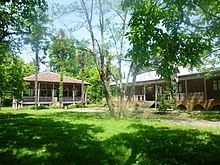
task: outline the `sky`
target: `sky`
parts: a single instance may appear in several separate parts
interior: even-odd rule
[[[56,29],[63,28],[65,29],[73,27],[72,21],[81,21],[80,19],[73,14],[70,15],[66,15],[58,19],[54,20],[53,24]],[[78,40],[86,39],[90,39],[90,35],[88,31],[84,28],[82,28],[68,35],[75,36],[73,37],[77,39]],[[22,52],[22,57],[25,61],[27,63],[31,61],[35,58],[35,55],[33,51],[32,53],[30,46],[25,46]],[[67,5],[72,3],[74,1],[72,0],[47,0],[50,8],[53,4],[58,3],[62,5]],[[126,75],[129,69],[130,68],[126,65],[128,64],[123,64],[123,73],[124,71]],[[40,71],[44,71],[48,69],[46,66],[41,64],[40,67]],[[98,33],[96,36],[97,37],[99,33],[96,31],[95,33]],[[42,54],[39,55],[42,56]],[[67,31],[68,33],[68,30]]]

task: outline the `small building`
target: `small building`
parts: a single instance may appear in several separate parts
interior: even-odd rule
[[[196,71],[190,72],[186,69],[180,68],[180,72],[177,76],[177,94],[176,96],[177,108],[190,109],[190,110],[197,109],[220,109],[220,75],[214,75],[208,79],[205,77],[205,73],[201,73]],[[155,71],[152,71],[137,75],[134,93],[132,100],[132,106],[136,103],[142,106],[151,107],[155,107],[156,105],[157,97],[159,93],[163,93],[166,89],[166,85],[165,81],[159,78]],[[127,91],[125,93],[125,99],[126,99],[131,89],[128,85]],[[114,86],[117,84],[113,83],[110,85]],[[128,84],[131,85],[131,79]],[[123,80],[124,85],[126,80]]]
[[[50,104],[59,105],[59,92],[60,74],[51,72],[43,72],[38,74],[38,90],[37,101],[38,105],[46,105]],[[74,103],[81,102],[81,90],[82,80],[75,79],[70,77],[64,76],[63,81],[63,104],[65,105]],[[23,105],[34,105],[35,103],[35,75],[32,75],[24,78],[25,81],[29,83],[29,85],[28,92],[23,94],[22,106]],[[85,93],[84,103],[86,103],[86,95]],[[85,85],[89,85],[89,83],[84,81]]]

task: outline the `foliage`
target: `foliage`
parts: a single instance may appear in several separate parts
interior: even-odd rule
[[[164,93],[162,94],[163,93],[158,94],[157,99],[157,101],[159,105],[158,110],[162,113],[166,113],[166,112],[170,107],[171,109],[172,101],[173,100],[169,99],[169,93],[167,92]]]
[[[25,75],[23,76],[29,76],[34,74],[35,72],[35,66],[34,61],[32,61],[26,64],[25,65],[24,71],[25,69],[24,73]]]
[[[0,84],[0,98],[5,99],[11,99],[14,97],[19,100],[21,100],[22,95],[22,91],[25,91],[26,89],[26,85],[24,81],[23,80],[24,74],[25,76],[24,62],[20,57],[16,55],[12,55],[12,53],[10,52],[5,52],[4,54],[0,54],[0,75],[1,79]]]
[[[5,41],[11,41],[11,42],[16,40],[16,36],[22,37],[30,33],[30,27],[37,24],[39,19],[42,19],[42,17],[48,8],[47,4],[45,0],[39,0],[37,1],[33,0],[27,1],[21,0],[23,1],[1,1],[0,4],[0,18],[1,22],[0,31],[0,42]],[[16,43],[12,45],[19,49],[20,44]],[[19,40],[16,41],[20,42]]]
[[[76,55],[76,46],[73,40],[71,40],[65,33],[65,37],[62,39],[61,40],[57,34],[57,36],[53,38],[53,42],[50,46],[49,51],[49,60],[48,64],[50,68],[51,71],[56,72],[60,72],[61,66],[62,64],[64,67],[64,72],[67,73],[71,73],[72,76],[77,74],[80,70],[80,66],[77,60]],[[61,49],[64,44],[65,49],[64,56],[62,56],[60,55]]]
[[[220,149],[220,131],[218,127],[200,127],[178,126],[174,124],[166,124],[157,120],[150,119],[146,120],[126,119],[122,120],[115,120],[101,114],[77,113],[60,110],[44,110],[38,111],[18,110],[16,111],[8,109],[9,110],[2,110],[0,114],[0,133],[0,164],[56,164],[61,161],[64,164],[153,164],[218,164],[220,161],[219,155]]]
[[[39,110],[46,109],[50,109],[50,107],[45,105],[40,105],[36,107],[35,106],[31,106],[30,109],[35,110],[35,109]]]
[[[83,104],[77,103],[75,104],[71,104],[67,106],[68,109],[79,108],[85,107],[81,105]]]
[[[102,87],[101,82],[97,68],[94,66],[90,68],[89,67],[85,68],[85,81],[90,83],[91,84],[86,87],[87,101],[90,103],[96,103],[102,100]],[[76,77],[80,79],[81,78],[81,74],[83,73],[79,72],[78,76]]]
[[[143,0],[141,1],[132,1],[132,7],[133,11],[131,20],[129,21],[130,31],[128,37],[133,47],[131,55],[132,59],[141,66],[151,66],[156,68],[158,74],[167,80],[169,80],[172,75],[178,73],[178,66],[189,67],[197,67],[203,63],[203,58],[207,56],[211,51],[214,45],[211,45],[213,38],[209,33],[215,32],[217,26],[213,26],[220,23],[217,19],[219,10],[217,6],[217,1],[176,1],[172,0],[156,1],[147,1]],[[213,17],[206,13],[205,11],[213,11]],[[206,28],[207,23],[211,25]],[[217,35],[216,31],[215,35]]]

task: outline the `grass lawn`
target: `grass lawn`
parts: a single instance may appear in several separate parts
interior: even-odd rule
[[[11,108],[0,110],[0,164],[47,164],[138,164],[201,164],[220,164],[220,127],[208,127],[184,126],[166,122],[171,118],[161,117],[156,117],[148,116],[142,119],[132,118],[121,120],[112,119],[107,115],[91,113],[82,113],[63,110],[12,110]],[[198,118],[212,120],[205,114],[200,114]],[[216,113],[215,118],[220,119],[220,114]],[[189,118],[196,117],[191,115]]]

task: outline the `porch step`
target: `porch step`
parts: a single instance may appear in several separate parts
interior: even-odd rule
[[[142,107],[146,108],[150,108],[151,106],[155,104],[155,101],[144,101],[141,106]]]

